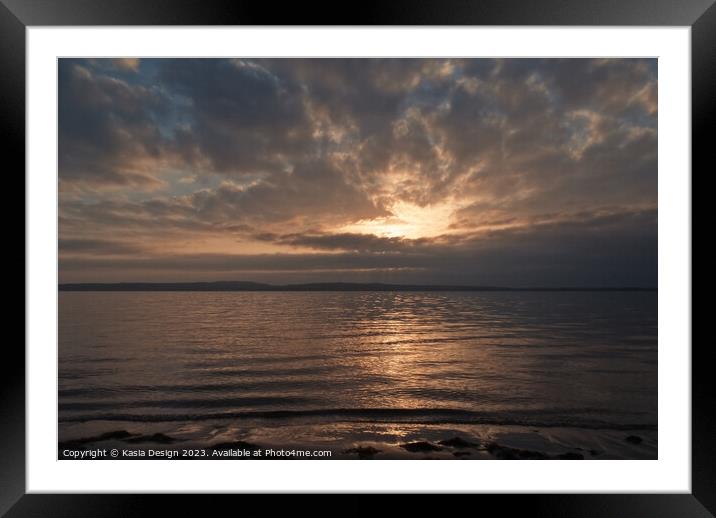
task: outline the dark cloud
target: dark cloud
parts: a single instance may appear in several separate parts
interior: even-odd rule
[[[132,185],[155,186],[161,183],[155,175],[154,167],[164,156],[164,141],[156,121],[165,109],[163,97],[154,88],[129,83],[123,80],[86,67],[84,62],[64,59],[58,62],[58,91],[59,175],[61,183],[83,182],[92,186],[111,184],[127,186]]]
[[[284,245],[321,250],[338,250],[364,252],[405,252],[424,244],[434,242],[436,239],[410,239],[395,237],[383,237],[370,234],[346,233],[328,233],[315,232],[311,233],[276,234],[272,233],[262,233],[253,235],[256,239]]]
[[[385,215],[386,211],[375,206],[366,193],[330,164],[322,161],[299,162],[289,171],[273,174],[268,179],[244,187],[229,183],[222,185],[213,191],[201,191],[193,195],[192,203],[198,218],[205,218],[215,221],[221,220],[225,221],[246,220],[269,222],[285,221],[298,218],[311,221],[315,218],[330,218],[333,222],[375,217]]]
[[[312,155],[312,129],[304,101],[304,92],[299,84],[275,75],[269,70],[252,61],[237,59],[226,60],[189,59],[162,61],[160,79],[172,90],[190,100],[187,128],[180,129],[177,144],[181,153],[195,165],[205,165],[213,170],[232,175],[281,170],[291,165],[291,159]]]
[[[60,239],[58,244],[59,254],[64,254],[73,255],[77,254],[81,255],[86,254],[94,255],[98,254],[103,255],[117,255],[136,254],[143,251],[143,247],[136,244],[118,241],[95,239]]]

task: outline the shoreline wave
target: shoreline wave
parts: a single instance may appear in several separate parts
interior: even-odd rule
[[[657,425],[650,423],[618,423],[569,417],[561,413],[550,416],[541,411],[534,416],[480,412],[458,409],[354,408],[335,408],[331,409],[277,410],[259,411],[169,414],[101,414],[66,416],[60,417],[59,422],[70,423],[97,421],[151,422],[164,422],[256,419],[285,420],[308,418],[326,418],[337,419],[348,422],[358,422],[428,424],[463,424],[509,426],[522,426],[540,428],[577,428],[599,430],[657,430]]]

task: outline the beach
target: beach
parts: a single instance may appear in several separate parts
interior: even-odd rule
[[[258,423],[252,428],[217,422],[178,426],[156,425],[138,427],[132,424],[120,430],[115,423],[105,423],[92,427],[65,428],[66,436],[76,438],[59,444],[61,458],[67,458],[63,450],[77,451],[107,448],[130,450],[178,451],[177,458],[222,460],[268,458],[273,456],[264,454],[259,457],[246,454],[255,450],[331,452],[317,457],[301,455],[297,457],[287,454],[273,458],[310,460],[325,459],[390,459],[541,460],[558,459],[577,460],[652,459],[657,457],[657,435],[655,430],[588,430],[573,428],[535,428],[516,426],[465,425],[402,425],[375,423],[359,427],[343,423],[317,426],[296,425],[284,422],[270,424]],[[201,454],[191,452],[183,454],[183,450],[203,450]],[[94,433],[89,438],[82,433]]]

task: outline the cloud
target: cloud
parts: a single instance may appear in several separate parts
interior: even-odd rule
[[[59,66],[59,127],[60,233],[68,259],[61,264],[76,277],[86,264],[86,275],[107,275],[110,263],[119,271],[136,272],[141,267],[160,276],[160,266],[205,277],[234,266],[238,275],[255,260],[273,271],[305,271],[303,260],[325,270],[390,271],[433,278],[504,278],[508,285],[543,276],[558,281],[560,272],[573,271],[570,283],[603,282],[597,255],[616,283],[635,277],[655,284],[656,270],[645,266],[657,228],[657,93],[656,60],[638,59],[61,59]],[[380,235],[407,210],[412,219],[445,217],[444,224],[412,224],[417,235]],[[276,255],[215,253],[222,246],[280,252]],[[113,259],[142,251],[142,257]],[[529,262],[524,257],[552,258]],[[169,256],[159,258],[163,246]]]
[[[265,235],[258,238],[319,249],[340,251],[329,253],[220,254],[187,254],[167,256],[158,255],[135,258],[70,258],[61,260],[61,268],[67,281],[76,280],[85,270],[121,272],[124,279],[143,280],[155,278],[158,273],[166,279],[176,280],[186,275],[206,279],[219,279],[231,276],[242,278],[259,273],[263,274],[262,280],[280,280],[286,273],[292,273],[302,280],[320,272],[322,280],[373,280],[433,283],[524,286],[607,286],[622,285],[653,286],[657,268],[655,211],[598,215],[584,214],[577,218],[556,220],[531,226],[461,236],[451,239],[401,240],[347,234],[329,235]]]
[[[317,220],[328,218],[334,223],[349,220],[370,218],[385,215],[386,211],[376,206],[364,192],[330,164],[325,162],[316,161],[299,163],[289,171],[274,174],[267,180],[254,183],[248,186],[242,186],[231,183],[224,183],[215,190],[199,192],[192,196],[192,204],[196,211],[197,217],[213,220],[272,222],[295,220],[305,221],[309,224]]]
[[[314,232],[312,233],[302,233],[284,234],[262,233],[253,235],[256,239],[294,247],[309,248],[317,250],[337,250],[363,252],[404,252],[421,244],[434,241],[431,239],[409,239],[397,237],[384,237],[371,234],[349,233],[330,233]]]
[[[177,144],[187,160],[192,164],[229,175],[283,171],[290,163],[290,159],[308,156],[312,153],[312,129],[304,101],[304,93],[300,85],[276,76],[262,66],[251,61],[235,59],[227,60],[198,59],[194,60],[165,60],[161,67],[161,80],[173,91],[191,100],[187,127],[179,130]]]
[[[118,241],[98,239],[60,239],[58,243],[58,248],[61,255],[81,255],[85,254],[94,255],[103,255],[107,256],[119,255],[136,254],[143,251],[143,247],[133,243]]]
[[[157,187],[162,186],[162,181],[155,175],[157,166],[164,158],[163,138],[155,121],[164,109],[162,96],[155,90],[147,86],[133,84],[85,67],[81,61],[59,60],[58,84],[59,98],[59,144],[58,165],[61,185],[81,182],[92,189],[103,185]]]
[[[139,72],[140,62],[140,58],[119,58],[115,59],[111,59],[110,61],[115,68],[122,71]]]

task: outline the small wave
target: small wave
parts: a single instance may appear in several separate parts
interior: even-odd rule
[[[467,410],[435,408],[430,409],[394,408],[337,408],[331,409],[281,410],[206,413],[194,414],[106,414],[70,415],[61,417],[60,422],[112,421],[137,422],[165,422],[188,421],[256,419],[326,419],[358,422],[363,421],[369,422],[417,424],[465,424],[515,426],[526,426],[538,428],[551,428],[556,427],[613,430],[656,430],[658,425],[649,423],[616,423],[578,417],[577,414],[590,412],[592,409],[580,409],[555,413],[547,411],[526,412],[519,415],[494,412],[476,412]]]
[[[201,356],[202,360],[185,364],[190,367],[212,367],[218,362],[225,362],[227,353],[231,353],[231,349],[209,349],[200,347],[181,351],[188,356]],[[241,356],[241,362],[248,364],[268,364],[295,363],[297,359],[296,355],[290,354],[284,355],[262,356]],[[300,356],[301,361],[325,361],[334,359],[334,357],[329,355],[312,355],[306,354]]]
[[[273,406],[288,405],[302,405],[309,404],[315,401],[306,398],[294,397],[268,397],[247,397],[200,399],[178,399],[134,401],[121,403],[136,408],[207,408],[240,407]],[[116,408],[119,404],[115,401],[83,401],[81,402],[65,402],[59,404],[59,411],[78,410],[102,410]]]
[[[318,382],[313,379],[292,379],[288,379],[248,381],[221,383],[183,384],[139,385],[93,386],[77,388],[63,388],[58,391],[60,399],[67,398],[94,399],[105,397],[113,397],[125,395],[133,396],[146,394],[169,393],[191,394],[195,393],[210,394],[224,394],[233,392],[282,391],[297,390],[303,388],[315,388]],[[125,403],[132,404],[133,400]]]
[[[243,378],[264,378],[269,377],[273,378],[284,377],[303,377],[331,373],[340,369],[340,366],[316,366],[312,367],[301,367],[281,369],[268,369],[264,370],[244,368],[225,367],[203,368],[190,370],[191,374],[207,377],[233,377],[240,376]]]

